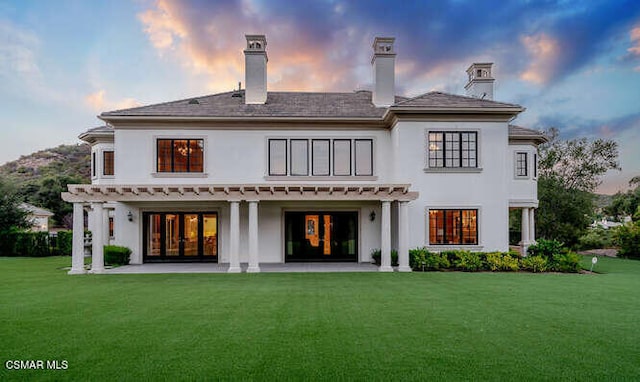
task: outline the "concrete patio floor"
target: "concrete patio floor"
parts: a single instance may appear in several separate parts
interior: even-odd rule
[[[178,273],[226,273],[229,267],[229,264],[207,263],[148,263],[139,265],[129,265],[113,268],[109,268],[105,270],[104,274],[155,274]],[[368,263],[286,263],[282,264],[260,264],[260,269],[262,273],[295,273],[318,272],[377,272],[379,267],[374,264]],[[242,272],[246,272],[248,264],[244,263],[241,266]]]

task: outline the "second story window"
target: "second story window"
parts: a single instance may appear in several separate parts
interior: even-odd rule
[[[527,177],[528,175],[528,163],[527,153],[525,152],[517,152],[516,155],[516,176],[519,177]]]
[[[114,152],[112,151],[104,151],[103,154],[103,175],[114,175]]]
[[[157,172],[203,172],[204,160],[204,144],[203,139],[157,139]]]
[[[373,139],[351,139],[347,138],[333,139],[306,139],[302,138],[284,139],[268,139],[268,176],[275,176],[374,176],[373,159]]]
[[[92,155],[92,177],[94,177],[98,174],[96,172],[97,160],[97,156],[95,152],[93,152]]]
[[[429,132],[428,136],[428,163],[430,168],[477,168],[477,132]]]

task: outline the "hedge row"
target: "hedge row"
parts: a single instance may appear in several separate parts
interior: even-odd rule
[[[0,256],[14,256],[37,257],[71,255],[72,249],[72,231],[60,231],[55,235],[51,235],[47,232],[10,231],[0,233]]]
[[[432,252],[425,248],[417,248],[409,251],[409,259],[410,267],[415,271],[436,271],[453,270],[469,272],[486,271],[504,271],[511,272],[515,271],[546,272],[551,271],[558,272],[575,273],[580,271],[580,256],[565,249],[562,244],[556,241],[541,240],[537,244],[530,247],[527,257],[523,257],[517,252],[472,252],[464,250],[450,250],[438,252]],[[376,263],[380,265],[380,250],[372,251],[372,257]],[[397,252],[392,251],[392,265],[397,265]]]

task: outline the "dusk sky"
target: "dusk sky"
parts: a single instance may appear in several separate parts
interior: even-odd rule
[[[559,128],[563,138],[602,137],[618,141],[623,172],[609,172],[599,192],[612,193],[626,188],[629,180],[640,173],[640,1],[356,1],[217,1],[125,0],[48,1],[0,0],[0,164],[41,149],[78,142],[77,136],[86,129],[103,124],[95,116],[104,111],[168,101],[232,90],[244,77],[244,34],[265,34],[268,42],[268,90],[315,91],[349,91],[371,87],[371,45],[375,36],[396,36],[396,87],[399,95],[414,96],[434,89],[464,95],[465,69],[473,62],[494,62],[495,100],[520,104],[528,109],[513,123],[534,129]]]

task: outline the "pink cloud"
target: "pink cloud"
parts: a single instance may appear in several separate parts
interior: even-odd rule
[[[522,36],[521,41],[530,58],[530,63],[526,69],[520,73],[520,78],[525,81],[531,82],[537,84],[545,84],[552,78],[559,66],[561,57],[560,45],[558,41],[552,37],[542,33],[537,35]]]
[[[632,47],[631,47],[626,50],[630,53],[629,54],[636,57],[640,57],[640,24],[639,26],[635,26],[630,32],[630,38],[632,45]],[[634,68],[634,71],[640,72],[640,65]]]
[[[116,110],[129,108],[136,107],[142,104],[136,100],[132,98],[127,98],[115,101],[106,99],[105,95],[106,91],[102,89],[95,92],[85,96],[85,103],[93,110],[97,112],[108,110]]]

